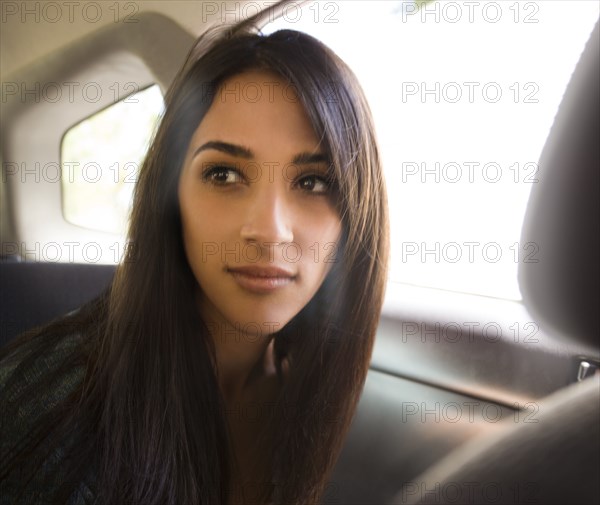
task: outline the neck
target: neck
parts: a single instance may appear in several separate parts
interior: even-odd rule
[[[226,403],[231,404],[244,401],[250,399],[252,388],[264,378],[275,373],[275,368],[273,358],[273,340],[270,334],[253,334],[245,332],[233,325],[215,311],[201,310],[203,318],[209,329],[214,345],[216,356],[217,374],[220,388]]]
[[[267,367],[269,344],[268,336],[251,335],[236,331],[231,327],[223,327],[219,325],[217,330],[212,333],[213,340],[215,347],[219,383],[226,402],[240,402],[247,398],[247,394],[254,384],[266,375],[268,371]]]

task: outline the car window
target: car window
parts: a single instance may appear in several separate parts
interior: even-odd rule
[[[90,229],[124,235],[139,168],[164,107],[162,95],[157,84],[129,96],[71,127],[64,135],[61,143],[62,189],[62,205],[64,218],[71,223]]]
[[[537,260],[538,246],[533,243],[519,244],[521,227],[530,190],[537,181],[537,162],[570,76],[599,15],[598,1],[550,1],[526,2],[444,2],[372,1],[366,9],[363,1],[316,2],[300,11],[291,4],[281,18],[264,27],[267,33],[283,28],[299,29],[320,38],[350,64],[363,85],[374,115],[388,184],[392,248],[390,281],[516,300],[521,298],[517,280],[518,263]]]

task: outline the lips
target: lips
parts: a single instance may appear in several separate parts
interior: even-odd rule
[[[292,272],[284,268],[273,266],[267,266],[249,265],[251,266],[229,267],[227,269],[239,286],[248,291],[260,294],[269,293],[282,288],[294,282],[296,275]]]

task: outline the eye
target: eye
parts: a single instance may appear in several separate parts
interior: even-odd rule
[[[234,168],[220,165],[215,165],[207,168],[202,175],[202,180],[217,186],[224,186],[242,182],[243,178],[238,170]]]
[[[298,187],[303,190],[310,193],[317,194],[324,194],[329,193],[330,189],[330,183],[327,178],[317,175],[307,175],[300,178],[297,183]]]

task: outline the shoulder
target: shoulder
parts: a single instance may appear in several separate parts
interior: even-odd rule
[[[78,331],[70,331],[66,324],[56,327],[51,325],[30,337],[22,336],[8,350],[4,350],[0,364],[0,408],[3,432],[12,427],[17,432],[23,432],[45,413],[62,401],[74,390],[83,379],[85,368],[77,358],[82,338]]]
[[[28,503],[34,503],[48,492],[59,482],[60,470],[64,456],[64,444],[56,446],[48,442],[56,427],[53,421],[53,414],[59,404],[64,404],[81,383],[85,375],[85,367],[76,357],[82,338],[79,332],[63,331],[59,333],[41,330],[34,338],[17,341],[8,352],[4,352],[0,365],[0,455],[0,474],[4,480],[3,488],[11,496],[20,496]],[[28,483],[24,488],[22,474],[32,471]]]
[[[59,335],[52,333],[46,334],[42,332],[34,338],[18,342],[0,361],[0,397],[3,404],[10,404],[26,396],[27,403],[33,403],[37,400],[43,400],[50,408],[59,401],[82,379],[83,367],[77,366],[74,358],[82,341],[81,333],[77,332],[65,332]],[[50,390],[49,394],[42,394],[46,390]]]

